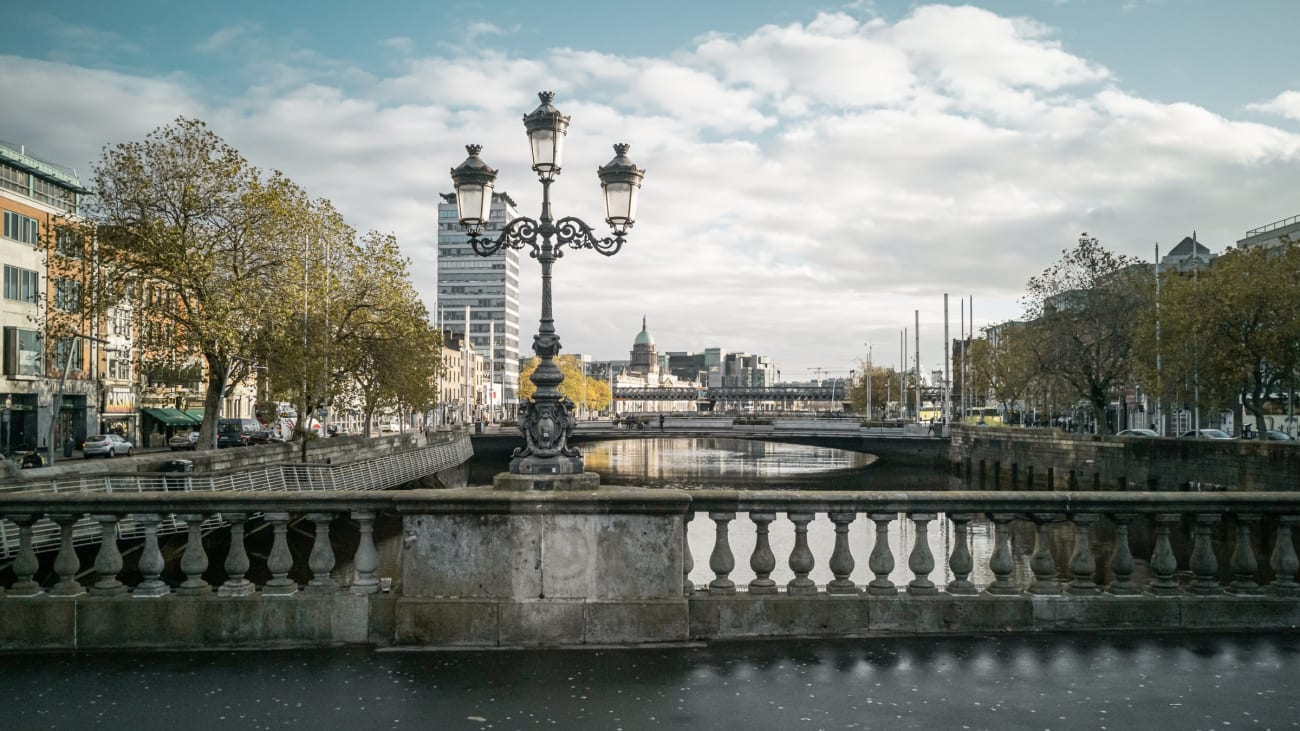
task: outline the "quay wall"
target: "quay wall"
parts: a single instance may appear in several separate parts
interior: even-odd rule
[[[954,472],[972,488],[1008,490],[1197,491],[1286,491],[1300,489],[1300,443],[1275,441],[1123,437],[1067,433],[1053,429],[952,426],[949,458]]]

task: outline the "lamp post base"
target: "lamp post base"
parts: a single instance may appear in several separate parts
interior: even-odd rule
[[[512,457],[508,469],[511,474],[532,475],[580,474],[584,472],[584,459],[580,456],[572,456],[558,455],[550,457],[541,457],[534,455]]]
[[[599,475],[595,472],[524,474],[509,472],[496,474],[493,484],[493,490],[514,491],[591,491],[599,488]]]

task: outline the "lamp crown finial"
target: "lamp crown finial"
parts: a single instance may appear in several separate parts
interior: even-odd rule
[[[469,155],[473,157],[477,157],[481,151],[483,145],[475,144],[469,144],[465,146]]]
[[[547,105],[551,104],[556,94],[552,91],[538,91],[538,96],[543,105]]]
[[[630,145],[626,143],[615,143],[613,146],[617,156],[625,156],[630,149]]]

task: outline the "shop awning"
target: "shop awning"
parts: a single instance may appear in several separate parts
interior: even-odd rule
[[[147,408],[141,410],[147,415],[167,426],[196,426],[199,422],[180,410],[172,408]]]
[[[197,423],[201,423],[204,415],[204,409],[186,409],[182,412],[187,415]]]

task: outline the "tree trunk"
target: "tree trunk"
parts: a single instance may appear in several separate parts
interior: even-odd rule
[[[200,427],[199,438],[194,448],[201,450],[215,449],[219,413],[222,399],[226,386],[225,381],[227,364],[214,354],[205,352],[204,356],[208,367],[207,385],[204,395],[204,414]]]

